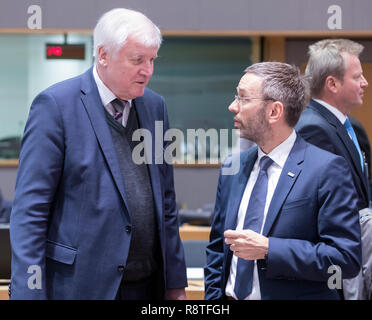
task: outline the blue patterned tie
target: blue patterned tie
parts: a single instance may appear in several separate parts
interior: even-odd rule
[[[355,146],[358,152],[360,159],[362,171],[364,171],[364,164],[363,157],[358,141],[354,130],[349,119],[350,118],[347,118],[344,124],[345,127]]]
[[[272,164],[273,160],[266,156],[263,156],[260,161],[260,170],[255,184],[252,191],[246,213],[244,223],[243,229],[251,229],[259,234],[262,226],[267,193],[268,183],[267,169]],[[252,292],[252,288],[254,261],[252,260],[246,260],[238,258],[236,277],[234,291],[239,300],[243,300]]]

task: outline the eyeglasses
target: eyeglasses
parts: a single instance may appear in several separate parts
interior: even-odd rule
[[[251,102],[249,101],[254,100],[271,101],[276,101],[276,100],[272,98],[268,98],[264,99],[263,98],[247,97],[242,97],[238,95],[235,95],[234,97],[234,101],[237,101],[238,103],[247,102]]]

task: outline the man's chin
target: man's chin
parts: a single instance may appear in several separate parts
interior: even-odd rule
[[[239,135],[240,133],[240,138],[250,140],[252,139],[248,133],[243,130],[240,129]]]
[[[130,95],[130,99],[134,99],[140,97],[144,95],[145,88],[137,90],[136,90],[132,92],[131,93]]]
[[[352,106],[349,110],[350,110],[349,113],[353,110],[362,107],[363,103],[363,100],[361,100],[359,101],[353,105]]]

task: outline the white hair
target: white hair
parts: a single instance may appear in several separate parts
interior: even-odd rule
[[[134,38],[145,46],[161,48],[162,37],[159,29],[151,20],[141,13],[136,11],[122,8],[117,8],[109,11],[102,15],[97,24],[94,30],[93,37],[94,44],[93,49],[93,55],[97,61],[98,53],[98,49],[101,45],[108,51],[114,54],[124,46],[129,36]]]

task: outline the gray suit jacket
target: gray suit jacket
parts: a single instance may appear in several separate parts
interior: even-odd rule
[[[357,277],[350,279],[344,280],[343,284],[344,290],[343,289],[345,299],[350,300],[372,300],[372,246],[370,245],[372,241],[372,209],[365,209],[360,211],[361,238],[362,240],[362,268],[360,272]]]

